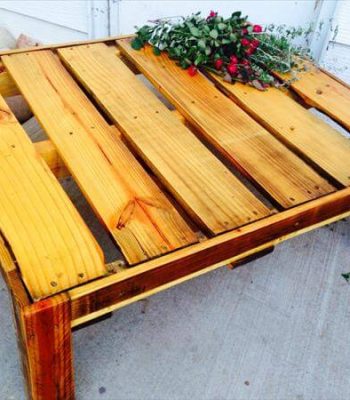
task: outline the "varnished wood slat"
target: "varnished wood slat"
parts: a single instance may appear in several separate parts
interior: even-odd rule
[[[291,89],[301,96],[304,101],[311,106],[316,108],[325,113],[341,124],[347,129],[350,130],[350,90],[348,85],[342,83],[339,79],[335,79],[330,75],[311,65],[310,69],[304,72],[300,72],[297,80],[290,85]],[[277,75],[282,78],[287,79],[289,75],[281,75]]]
[[[162,286],[169,287],[179,282],[189,279],[204,270],[208,271],[268,247],[276,245],[283,241],[336,220],[350,215],[350,187],[271,216],[238,229],[159,258],[139,265],[133,268],[112,276],[104,278],[69,291],[69,295],[72,300],[72,319],[74,325],[118,308],[131,302],[136,298],[146,297],[148,292],[163,290]]]
[[[45,140],[34,143],[34,147],[37,153],[41,156],[55,176],[58,178],[62,178],[66,177],[70,175],[70,173],[67,169],[63,161],[59,155],[56,148],[50,140]]]
[[[150,45],[139,51],[132,50],[129,40],[118,40],[118,45],[122,51],[184,115],[208,141],[212,143],[224,156],[283,207],[287,208],[321,196],[335,190],[332,186],[309,166],[250,117],[244,111],[216,89],[214,85],[201,74],[191,77],[163,52],[160,56],[154,55]]]
[[[14,96],[20,94],[19,90],[18,89],[10,75],[7,71],[3,70],[1,64],[0,65],[0,93],[3,97]]]
[[[187,210],[194,219],[210,232],[219,233],[268,215],[271,211],[252,195],[230,172],[161,102],[157,97],[140,82],[121,60],[112,54],[103,43],[58,50],[60,55],[67,65],[107,112],[136,150],[183,207]]]
[[[220,89],[278,138],[311,163],[325,172],[335,180],[345,186],[350,186],[350,141],[319,118],[309,112],[280,89],[270,88],[266,91],[262,92],[241,83],[237,83],[233,85],[223,81],[221,77],[210,73],[210,77]]]
[[[0,229],[8,241],[19,265],[23,279],[32,297],[36,299],[45,297],[95,278],[106,274],[102,251],[63,190],[45,163],[36,153],[32,144],[1,96],[0,98]]]
[[[120,246],[127,260],[131,263],[136,263],[187,245],[197,240],[194,234],[174,207],[147,175],[118,136],[112,133],[109,126],[86,97],[55,55],[48,50],[26,54],[21,54],[3,57],[3,61],[18,84],[37,118],[55,145],[62,158],[91,204]]]

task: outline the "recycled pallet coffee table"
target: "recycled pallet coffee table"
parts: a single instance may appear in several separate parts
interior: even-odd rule
[[[323,70],[310,69],[286,91],[272,88],[264,92],[239,84],[231,85],[214,76],[197,75],[192,78],[165,55],[155,56],[150,48],[139,51],[131,50],[129,37],[98,41],[2,52],[0,70],[0,246],[1,269],[11,294],[29,396],[33,399],[72,399],[74,395],[72,352],[72,328],[184,281],[229,263],[234,264],[262,254],[284,240],[350,215],[350,141],[306,109],[312,105],[335,120],[346,129],[350,129],[350,88]],[[93,210],[120,250],[121,258],[107,264],[99,244],[62,187],[59,178],[72,176]],[[33,144],[2,98],[19,93],[24,96],[48,137],[45,141]],[[173,111],[137,75],[141,72],[173,106]]]

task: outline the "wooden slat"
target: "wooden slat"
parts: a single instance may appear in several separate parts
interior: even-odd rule
[[[157,176],[195,220],[212,233],[219,233],[268,215],[271,211],[252,195],[230,172],[161,102],[152,92],[145,87],[123,63],[102,44],[96,44],[58,50],[60,56],[107,112],[136,150],[140,154]]]
[[[4,97],[12,96],[20,94],[19,93],[19,91],[13,80],[10,75],[7,71],[3,70],[1,64],[0,65],[0,94]]]
[[[201,133],[210,142],[243,173],[246,175],[283,207],[288,208],[323,195],[334,190],[332,186],[303,161],[281,143],[212,85],[203,75],[199,74],[192,78],[164,53],[160,56],[154,55],[150,45],[140,51],[133,50],[130,45],[130,40],[124,39],[117,42],[123,52],[154,84],[186,117]]]
[[[91,204],[116,240],[129,263],[136,263],[184,246],[196,241],[196,237],[173,206],[147,175],[118,136],[112,133],[109,126],[86,97],[55,55],[50,51],[42,51],[26,54],[4,56],[3,60],[11,74],[19,85],[30,106],[46,132],[55,145],[62,158]]]
[[[36,153],[32,144],[23,129],[17,122],[4,100],[0,97],[0,229],[8,241],[19,265],[23,279],[32,297],[36,299],[45,297],[100,276],[106,274],[102,252],[76,210],[45,163]]]
[[[321,169],[339,183],[346,186],[350,185],[350,141],[319,118],[309,112],[280,89],[270,88],[266,91],[262,92],[241,83],[237,83],[233,85],[223,81],[221,77],[210,73],[210,77],[220,89],[278,138],[311,163]]]
[[[132,268],[118,274],[95,281],[81,287],[70,290],[69,294],[72,301],[72,317],[74,326],[90,319],[111,311],[129,303],[136,299],[140,299],[158,291],[191,278],[203,272],[207,272],[225,264],[273,245],[339,219],[350,216],[350,187],[337,192],[268,217],[236,230],[231,231],[197,244]]]
[[[339,80],[334,78],[330,75],[315,67],[311,66],[308,71],[299,73],[298,80],[291,84],[291,89],[298,93],[307,104],[320,110],[328,115],[345,127],[346,129],[350,130],[350,90],[347,84],[343,83]],[[281,78],[287,79],[288,75],[277,75]]]
[[[70,173],[67,169],[63,161],[59,155],[56,148],[50,140],[45,140],[34,143],[35,151],[41,156],[55,176],[58,178],[62,178],[66,177],[70,175]]]

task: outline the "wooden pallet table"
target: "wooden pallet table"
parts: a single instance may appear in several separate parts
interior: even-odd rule
[[[0,250],[1,270],[11,294],[29,397],[33,399],[74,399],[71,329],[138,300],[229,263],[234,265],[252,257],[262,255],[284,240],[350,215],[350,141],[307,110],[308,105],[317,108],[348,129],[350,125],[350,88],[324,71],[313,69],[305,73],[286,91],[271,88],[265,93],[241,84],[231,85],[214,76],[198,74],[192,78],[165,55],[155,56],[149,48],[138,51],[131,50],[129,37],[37,48],[0,53]],[[99,244],[62,187],[59,178],[71,175],[94,212],[121,252],[121,258],[107,264]],[[24,96],[49,139],[33,144],[4,101],[4,97],[20,93]],[[173,110],[137,76],[141,72],[169,102]]]

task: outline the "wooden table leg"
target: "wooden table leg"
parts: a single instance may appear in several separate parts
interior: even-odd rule
[[[74,399],[74,378],[72,348],[71,314],[69,298],[66,294],[61,294],[24,307],[17,302],[15,306],[15,311],[20,349],[22,356],[23,368],[27,385],[28,397],[33,400],[69,400]]]

